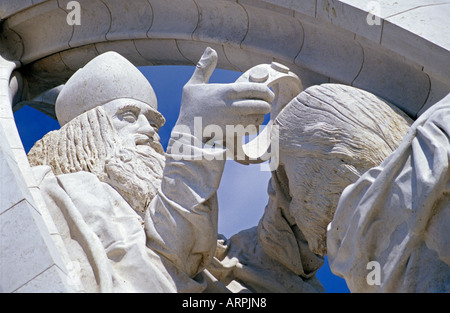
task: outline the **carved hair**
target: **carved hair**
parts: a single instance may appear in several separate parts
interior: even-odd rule
[[[280,156],[287,156],[286,162],[291,163],[287,174],[289,181],[289,193],[292,200],[290,204],[289,212],[305,236],[312,251],[317,254],[322,255],[326,253],[326,227],[333,217],[340,195],[346,186],[356,181],[364,172],[378,165],[397,148],[412,122],[404,113],[369,93],[352,87],[334,84],[327,84],[312,87],[303,92],[286,107],[277,117],[276,122],[280,127]]]
[[[105,162],[108,152],[119,143],[116,139],[116,134],[111,122],[106,113],[102,107],[96,107],[96,108],[82,114],[63,126],[60,130],[50,132],[35,144],[28,154],[28,158],[31,166],[44,165],[50,165],[55,175],[72,173],[82,171],[90,172],[96,175],[103,181],[106,179],[105,166]]]

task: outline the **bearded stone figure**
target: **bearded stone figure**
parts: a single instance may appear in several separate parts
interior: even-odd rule
[[[369,169],[379,164],[398,147],[412,122],[410,118],[390,104],[365,91],[353,87],[336,84],[325,84],[308,88],[291,101],[275,118],[275,123],[279,128],[279,166],[272,174],[268,187],[269,200],[257,227],[242,231],[228,239],[219,240],[216,256],[208,270],[219,280],[218,284],[234,292],[245,290],[263,292],[324,292],[323,288],[314,275],[322,265],[327,254],[327,226],[333,220],[340,196],[345,188],[354,182]]]
[[[272,140],[277,140],[277,166],[268,185],[268,202],[258,226],[241,232],[228,239],[218,236],[218,207],[216,194],[224,168],[227,152],[227,145],[213,144],[193,122],[200,117],[203,125],[216,125],[224,135],[228,125],[259,125],[271,108],[275,96],[266,84],[241,81],[230,84],[208,84],[209,79],[217,63],[217,52],[208,48],[200,59],[191,80],[184,86],[180,114],[165,153],[159,141],[158,130],[166,121],[157,109],[156,97],[148,81],[130,62],[113,52],[100,55],[74,74],[58,96],[55,109],[61,129],[48,134],[34,145],[28,156],[47,206],[61,236],[60,249],[78,291],[101,292],[324,292],[323,287],[315,276],[327,255],[333,272],[345,278],[351,291],[359,292],[386,291],[448,291],[450,278],[448,238],[449,202],[449,98],[434,106],[414,122],[397,108],[374,95],[354,87],[332,84],[311,87],[296,96],[273,116]],[[372,285],[367,281],[367,266],[373,262],[380,265],[382,280]]]
[[[173,133],[166,154],[159,142],[158,130],[164,123],[164,118],[157,110],[156,96],[146,78],[128,61],[116,53],[109,52],[95,58],[71,77],[59,95],[55,107],[61,129],[48,134],[31,149],[28,156],[48,208],[62,238],[68,255],[66,262],[77,284],[76,290],[90,292],[199,292],[206,289],[207,279],[202,272],[213,256],[216,248],[217,230],[217,200],[216,193],[224,167],[226,149],[206,147],[203,139],[185,133],[180,137],[176,129],[193,129],[193,117],[202,117],[205,124],[215,124],[224,127],[227,120],[243,125],[260,124],[264,115],[270,111],[270,103],[275,96],[266,85],[254,83],[224,84],[207,84],[217,62],[217,54],[213,49],[206,49],[191,79],[184,88],[180,117]],[[209,157],[180,159],[170,147],[186,146],[185,151]]]
[[[279,167],[273,172],[268,187],[269,200],[258,226],[241,232],[228,239],[219,239],[217,253],[207,270],[217,278],[217,285],[230,291],[287,292],[304,292],[321,291],[321,287],[314,275],[323,263],[323,257],[327,255],[331,271],[345,279],[351,292],[450,292],[450,252],[448,224],[450,220],[450,95],[427,111],[414,122],[397,108],[370,93],[353,87],[335,84],[326,84],[307,88],[288,104],[274,120],[279,127]]]

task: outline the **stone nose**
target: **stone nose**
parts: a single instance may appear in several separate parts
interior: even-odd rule
[[[141,114],[142,115],[139,115],[137,122],[138,123],[138,127],[137,131],[138,133],[146,135],[152,138],[155,135],[156,131],[151,125],[145,116]]]

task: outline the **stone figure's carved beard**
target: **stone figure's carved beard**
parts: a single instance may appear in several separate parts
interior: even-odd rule
[[[143,216],[148,206],[157,193],[160,186],[165,162],[164,156],[152,148],[141,149],[139,145],[135,148],[117,148],[105,159],[105,171],[108,176],[102,180],[109,184],[118,191],[121,195],[140,216]]]
[[[158,140],[149,140],[147,145],[139,145],[139,138],[121,138],[114,128],[108,116],[102,107],[97,107],[82,114],[65,125],[59,130],[51,132],[38,141],[30,151],[28,157],[31,166],[50,165],[55,175],[66,174],[82,171],[93,173],[103,182],[107,183],[116,189],[138,214],[142,216],[151,201],[156,194],[159,187],[165,162],[164,151]]]

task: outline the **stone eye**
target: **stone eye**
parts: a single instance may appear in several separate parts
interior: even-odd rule
[[[130,123],[135,123],[137,119],[136,115],[132,112],[131,111],[127,111],[122,114],[122,119],[127,122]]]

